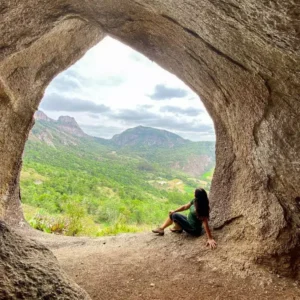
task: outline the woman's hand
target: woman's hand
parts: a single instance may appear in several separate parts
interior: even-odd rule
[[[214,239],[208,239],[206,245],[207,246],[211,247],[209,248],[211,249],[215,249],[217,246],[217,244]]]

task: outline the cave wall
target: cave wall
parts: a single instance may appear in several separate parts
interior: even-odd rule
[[[4,222],[0,221],[0,299],[10,300],[19,299],[58,299],[67,300],[71,299],[90,300],[89,295],[76,284],[70,280],[66,274],[60,270],[57,260],[51,251],[44,246],[32,240],[22,238],[8,227]]]
[[[0,171],[0,190],[1,200],[0,211],[3,219],[10,224],[14,224],[25,225],[20,207],[19,179],[19,175],[22,164],[22,154],[29,131],[33,125],[33,114],[37,109],[45,89],[54,76],[64,69],[68,67],[77,60],[85,53],[86,49],[91,47],[105,36],[101,29],[88,24],[80,19],[72,17],[57,21],[54,27],[50,28],[40,37],[34,42],[14,52],[0,62],[0,96],[1,132],[0,155],[0,163],[2,167]],[[8,33],[3,28],[4,36]],[[3,45],[2,49],[6,49]]]
[[[12,224],[20,224],[22,217],[20,207],[18,178],[25,141],[32,124],[32,118],[45,89],[53,77],[78,59],[107,33],[144,54],[183,80],[200,96],[214,121],[217,139],[216,150],[216,167],[211,189],[212,223],[214,228],[222,230],[225,226],[233,228],[226,233],[226,241],[237,244],[250,260],[266,265],[283,274],[296,276],[299,268],[300,188],[299,172],[300,136],[300,56],[299,21],[300,5],[291,0],[286,1],[234,0],[228,1],[202,0],[198,1],[144,0],[104,0],[90,1],[68,0],[42,2],[37,0],[0,3],[1,24],[0,57],[0,165],[0,219]]]

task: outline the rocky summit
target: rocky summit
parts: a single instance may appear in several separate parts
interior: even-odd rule
[[[182,145],[189,142],[188,141],[177,135],[168,131],[155,129],[150,127],[139,126],[134,128],[128,129],[120,134],[116,135],[112,138],[112,142],[120,146],[134,146],[165,147],[171,148],[175,146]]]
[[[57,123],[61,129],[70,133],[77,136],[85,136],[85,134],[79,126],[75,119],[73,117],[65,116],[60,116],[57,122]]]

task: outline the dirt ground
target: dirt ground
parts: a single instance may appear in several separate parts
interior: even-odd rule
[[[161,237],[151,233],[133,234],[124,234],[113,237],[93,238],[77,238],[49,235],[38,235],[31,237],[43,243],[53,251],[61,266],[70,277],[90,294],[91,298],[97,300],[121,300],[149,299],[153,300],[196,299],[212,299],[216,300],[227,299],[273,299],[296,300],[300,299],[300,289],[299,282],[288,280],[277,275],[257,273],[259,275],[238,276],[231,272],[225,272],[220,269],[218,264],[213,265],[213,257],[222,252],[222,245],[219,245],[217,250],[210,250],[205,247],[205,237],[193,238],[185,234],[166,232],[165,236]]]

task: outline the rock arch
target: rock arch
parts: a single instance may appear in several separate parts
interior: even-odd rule
[[[236,242],[235,255],[243,251],[251,260],[268,266],[287,275],[296,275],[299,265],[299,229],[300,225],[299,208],[300,184],[299,176],[300,166],[300,81],[299,77],[300,55],[300,38],[299,5],[292,1],[269,1],[247,0],[226,2],[211,0],[192,1],[140,0],[129,1],[106,0],[90,1],[68,0],[41,2],[37,0],[11,1],[0,4],[1,25],[0,58],[0,165],[0,219],[11,224],[18,224],[23,221],[20,208],[18,175],[20,171],[23,148],[32,123],[32,118],[46,87],[52,78],[77,60],[92,46],[108,34],[133,47],[182,79],[200,96],[214,120],[217,139],[216,152],[217,164],[212,184],[211,198],[213,210],[213,221],[216,229],[222,229],[226,241]]]

